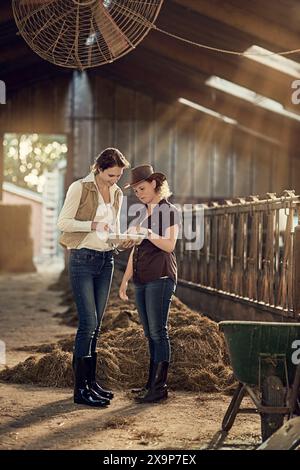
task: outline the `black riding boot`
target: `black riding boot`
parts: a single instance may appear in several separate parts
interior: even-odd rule
[[[96,378],[97,357],[97,353],[95,351],[91,356],[91,370],[88,384],[90,389],[97,393],[101,398],[112,399],[114,396],[113,392],[104,389],[97,383]]]
[[[105,397],[100,396],[97,392],[91,389],[90,385],[91,381],[92,369],[92,357],[90,356],[86,356],[85,358],[86,372],[86,382],[87,386],[89,389],[93,398],[97,400],[102,399]],[[74,373],[75,375],[75,357],[73,354],[72,367]],[[107,405],[111,403],[110,402],[107,398]]]
[[[89,357],[73,357],[73,366],[75,382],[74,391],[74,403],[79,404],[83,404],[88,405],[94,407],[106,407],[110,403],[109,400],[95,396],[91,390],[90,391],[87,382],[87,377],[89,374]]]
[[[131,389],[131,393],[136,394],[144,393],[148,390],[149,390],[151,384],[154,379],[153,375],[154,369],[154,362],[151,358],[150,360],[149,367],[148,379],[147,382],[143,387],[135,388]]]
[[[154,363],[154,370],[153,375],[154,379],[153,379],[149,390],[145,392],[145,394],[135,399],[140,403],[147,403],[156,402],[165,399],[167,399],[168,395],[167,384],[166,385],[168,372],[169,362],[163,361],[164,362]]]

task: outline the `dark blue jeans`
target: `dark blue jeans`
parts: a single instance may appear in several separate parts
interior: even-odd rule
[[[171,278],[163,278],[144,284],[135,284],[135,295],[137,307],[146,338],[148,338],[150,358],[155,362],[170,361],[171,350],[167,324],[170,305],[173,293],[175,292],[176,284]]]
[[[79,324],[76,336],[74,353],[76,357],[90,356],[96,349],[97,341],[103,316],[109,295],[114,266],[113,251],[102,252],[85,248],[72,250],[71,249],[69,263],[69,274],[74,298],[78,312]]]

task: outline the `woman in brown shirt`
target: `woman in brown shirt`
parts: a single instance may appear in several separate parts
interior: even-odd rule
[[[129,279],[133,278],[135,289],[135,296],[137,307],[146,338],[148,339],[150,358],[149,372],[147,384],[143,387],[131,391],[137,395],[137,401],[141,403],[148,403],[166,399],[168,395],[166,383],[170,358],[170,345],[167,322],[171,300],[176,287],[177,277],[177,265],[174,251],[180,227],[180,216],[178,210],[166,199],[171,195],[165,175],[153,172],[153,168],[149,165],[143,165],[132,169],[132,183],[124,187],[132,187],[137,197],[143,204],[140,216],[136,222],[137,230],[147,230],[147,236],[140,245],[134,247],[130,255],[120,288],[119,293],[122,300],[128,300],[126,293]]]

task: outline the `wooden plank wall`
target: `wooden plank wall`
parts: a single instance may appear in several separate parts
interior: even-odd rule
[[[177,103],[168,104],[95,74],[74,72],[73,76],[65,76],[37,83],[33,86],[22,89],[9,98],[7,104],[0,107],[0,133],[11,132],[67,133],[70,144],[68,178],[69,182],[86,174],[95,156],[105,147],[116,146],[127,156],[133,166],[150,162],[156,169],[166,173],[177,201],[199,202],[212,198],[216,199],[253,194],[263,194],[269,191],[280,193],[283,189],[295,189],[296,193],[300,193],[300,162],[297,149],[286,149],[277,144],[271,143]],[[124,185],[128,178],[128,173],[120,184]]]

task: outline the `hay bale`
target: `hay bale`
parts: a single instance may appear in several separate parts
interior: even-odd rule
[[[0,219],[2,222],[0,234],[0,272],[14,272],[18,273],[25,272],[35,272],[36,270],[33,260],[33,241],[30,235],[31,205],[17,205],[7,204],[0,203]]]
[[[169,380],[170,387],[174,389],[208,392],[224,390],[230,391],[234,382],[232,372],[229,366],[229,358],[223,334],[219,330],[216,323],[204,316],[191,310],[178,299],[174,298],[170,309],[169,330],[172,352]],[[148,344],[138,319],[138,314],[133,301],[125,304],[118,298],[118,287],[120,283],[121,272],[116,271],[116,281],[113,285],[111,295],[102,325],[102,332],[98,341],[98,377],[104,386],[122,389],[142,385],[147,379],[149,358],[148,353]],[[39,360],[31,358],[12,369],[3,371],[0,375],[0,379],[21,382],[25,382],[64,387],[72,385],[71,356],[74,344],[73,334],[49,345],[40,345],[38,351],[47,351],[47,346],[50,352]],[[134,299],[132,287],[129,291],[130,298]]]
[[[0,379],[8,382],[19,383],[26,383],[35,384],[43,386],[64,387],[68,387],[72,385],[73,381],[73,375],[71,365],[71,355],[58,349],[57,349],[39,359],[33,356],[29,357],[23,362],[12,368],[7,368],[0,372]]]

